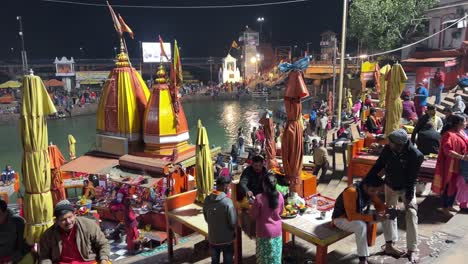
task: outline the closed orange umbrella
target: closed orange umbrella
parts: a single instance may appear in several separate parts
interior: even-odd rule
[[[274,125],[273,121],[272,114],[268,109],[267,111],[260,120],[260,124],[263,126],[265,138],[265,147],[266,161],[268,169],[271,169],[278,166],[276,159],[276,146],[274,138],[275,133],[274,130]]]
[[[53,203],[54,207],[59,201],[66,199],[65,189],[64,188],[63,181],[60,168],[66,161],[58,147],[55,145],[49,145],[48,149],[49,159],[51,170],[52,177],[51,186],[51,190]]]
[[[290,184],[290,192],[298,192],[301,184],[300,177],[302,168],[303,150],[303,128],[301,119],[302,111],[301,98],[309,96],[309,94],[301,72],[293,70],[289,74],[289,79],[285,93],[284,102],[286,111],[287,119],[286,125],[282,137],[282,156],[284,171]]]

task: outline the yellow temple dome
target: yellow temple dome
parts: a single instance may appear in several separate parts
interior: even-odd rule
[[[116,67],[110,73],[108,78],[103,87],[102,94],[99,101],[97,116],[97,132],[101,134],[127,138],[130,142],[141,140],[142,126],[145,111],[148,101],[150,93],[140,74],[132,67],[131,67],[127,53],[122,49],[116,59]]]

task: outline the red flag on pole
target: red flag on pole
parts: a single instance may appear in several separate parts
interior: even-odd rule
[[[128,26],[120,15],[119,13],[118,18],[118,19],[121,25],[121,31],[123,32],[127,32],[132,39],[134,39],[134,34],[131,28]]]
[[[112,19],[114,23],[114,26],[118,34],[119,33],[121,36],[122,32],[122,27],[113,9],[110,5],[108,1],[106,1],[111,14]]]
[[[169,63],[170,60],[167,55],[164,49],[164,43],[160,35],[159,34],[159,39],[161,51],[161,54],[160,55],[165,57]]]

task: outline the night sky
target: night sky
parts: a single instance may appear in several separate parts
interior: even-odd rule
[[[263,39],[273,44],[273,46],[297,44],[305,50],[307,42],[314,42],[310,45],[311,49],[319,50],[320,33],[326,30],[331,30],[339,33],[341,28],[342,0],[313,0],[306,2],[275,6],[222,9],[139,9],[114,7],[115,12],[120,14],[135,33],[135,40],[126,39],[131,56],[139,54],[138,41],[156,41],[158,33],[168,42],[176,38],[182,48],[182,56],[189,57],[225,56],[232,40],[237,39],[241,31],[248,25],[255,30],[259,30],[259,24],[255,21],[260,15],[266,19],[263,25]],[[18,35],[19,27],[15,16],[22,15],[26,48],[30,59],[46,59],[64,56],[79,58],[108,58],[114,55],[113,47],[117,45],[117,37],[107,7],[82,6],[43,2],[39,0],[3,0],[0,12],[0,24],[3,30],[0,40],[0,60],[20,59],[20,39]],[[111,5],[125,4],[140,5],[218,5],[259,3],[281,1],[276,0],[133,0],[110,0]],[[80,2],[105,3],[105,0],[83,0]],[[79,51],[82,46],[85,52]]]

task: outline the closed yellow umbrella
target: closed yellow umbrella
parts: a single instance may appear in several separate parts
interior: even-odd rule
[[[213,171],[213,167],[207,132],[205,127],[202,124],[200,120],[198,120],[198,127],[196,145],[196,162],[195,166],[196,172],[195,171],[197,191],[197,196],[196,200],[201,203],[203,203],[205,198],[212,192],[213,188],[214,175]]]
[[[69,134],[68,137],[69,154],[69,156],[70,160],[74,160],[76,157],[76,152],[75,147],[76,139],[72,136],[74,135]]]
[[[402,113],[402,102],[400,98],[402,92],[405,86],[405,82],[407,81],[407,77],[405,72],[403,68],[400,64],[394,64],[390,72],[390,77],[387,84],[386,108],[385,115],[385,135],[388,136],[392,132],[399,129],[400,125],[400,120]]]
[[[391,70],[391,66],[387,64],[388,65],[386,65],[380,69],[380,83],[379,102],[379,107],[381,108],[385,108],[385,100],[387,89],[388,82],[386,79],[387,75],[390,71]]]
[[[25,233],[25,237],[28,243],[32,244],[38,242],[43,232],[53,224],[53,215],[52,196],[50,191],[51,181],[51,175],[48,151],[48,134],[46,120],[47,115],[56,113],[56,109],[52,102],[40,77],[31,74],[23,77],[23,92],[21,114],[21,136],[23,148],[22,167],[22,176],[25,189],[24,204],[24,214],[26,222]]]

